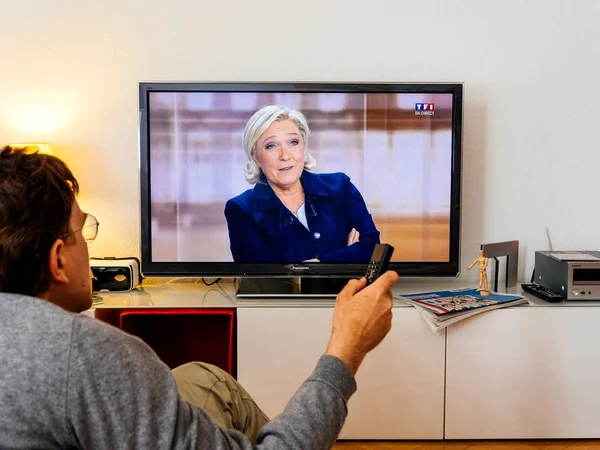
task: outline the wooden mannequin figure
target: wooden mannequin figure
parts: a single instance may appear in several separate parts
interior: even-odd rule
[[[480,276],[479,281],[479,285],[478,290],[480,291],[480,295],[485,296],[489,296],[490,292],[488,286],[487,272],[488,258],[483,256],[483,251],[481,248],[479,251],[479,257],[475,259],[467,269],[470,270],[475,264],[479,263]]]

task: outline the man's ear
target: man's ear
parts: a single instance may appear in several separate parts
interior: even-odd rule
[[[69,279],[65,270],[66,265],[65,242],[61,239],[57,239],[54,243],[50,250],[48,264],[50,277],[53,282],[63,284],[69,284]]]

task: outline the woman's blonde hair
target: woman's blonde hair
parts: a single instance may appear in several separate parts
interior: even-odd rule
[[[316,161],[308,151],[308,140],[309,128],[305,116],[298,110],[278,105],[270,105],[261,108],[254,113],[245,126],[243,139],[244,149],[248,160],[245,167],[245,176],[247,181],[251,184],[255,184],[260,178],[260,169],[251,154],[256,150],[256,144],[259,138],[272,123],[282,120],[290,120],[295,123],[301,134],[305,146],[304,161],[304,168],[310,170],[316,165]]]

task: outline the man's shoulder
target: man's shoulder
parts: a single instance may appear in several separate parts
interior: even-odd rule
[[[75,322],[73,328],[73,335],[75,346],[79,343],[90,346],[95,346],[118,347],[123,353],[127,347],[131,349],[134,353],[141,350],[144,352],[151,349],[139,338],[127,333],[116,327],[100,320],[78,313],[75,317]]]
[[[115,354],[119,355],[118,359],[124,361],[130,360],[134,362],[140,358],[155,357],[150,347],[137,337],[126,333],[116,327],[96,319],[79,314],[75,317],[71,347],[72,351],[73,364],[82,365],[90,363],[95,364],[108,359],[114,362]]]
[[[133,339],[120,330],[103,322],[85,315],[72,313],[42,299],[25,295],[0,293],[0,335],[4,331],[12,334],[12,340],[18,337],[24,344],[28,342],[40,346],[56,346],[57,344],[69,346],[73,339],[82,339],[94,343],[107,341],[120,342]]]
[[[55,328],[43,328],[48,323],[58,324],[62,323],[66,326],[72,324],[75,314],[70,313],[55,305],[49,302],[39,298],[26,295],[7,293],[0,293],[0,322],[11,320],[10,328],[14,328],[25,324],[33,331],[52,333]]]

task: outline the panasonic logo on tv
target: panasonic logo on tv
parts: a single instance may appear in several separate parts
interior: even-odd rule
[[[291,264],[286,266],[284,266],[288,269],[294,271],[304,271],[309,270],[311,269],[307,266],[297,265]]]

